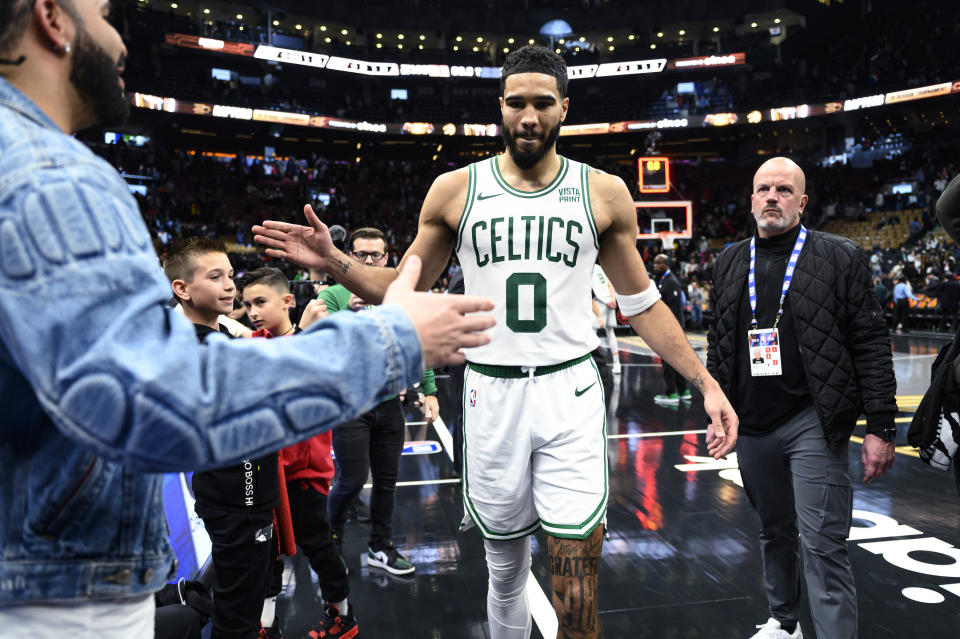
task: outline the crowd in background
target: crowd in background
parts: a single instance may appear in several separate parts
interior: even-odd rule
[[[97,146],[97,151],[124,172],[145,177],[146,194],[135,194],[161,256],[171,241],[192,234],[227,240],[234,252],[235,266],[240,273],[261,266],[265,257],[253,246],[250,228],[264,219],[302,220],[302,205],[310,201],[326,223],[351,229],[369,225],[384,230],[393,260],[399,260],[415,236],[420,205],[434,177],[460,165],[445,161],[395,161],[391,160],[337,161],[315,154],[302,158],[223,157],[181,152],[161,154],[147,148],[120,145]],[[890,159],[877,158],[867,168],[855,168],[847,164],[824,166],[811,157],[797,159],[807,172],[807,192],[811,198],[803,221],[809,228],[822,229],[834,220],[861,221],[878,219],[876,229],[900,223],[904,210],[921,211],[898,246],[866,246],[873,272],[884,282],[877,292],[889,309],[899,274],[911,290],[936,299],[943,284],[957,280],[960,250],[936,231],[935,201],[959,167],[942,148],[915,144]],[[694,205],[693,237],[663,248],[658,240],[637,243],[647,265],[664,248],[674,263],[674,270],[686,286],[695,283],[708,305],[714,258],[725,246],[751,235],[749,170],[726,163],[676,163],[674,188]],[[619,175],[633,194],[637,188],[635,164],[581,158],[603,170]],[[910,194],[890,194],[889,185],[897,180],[909,180],[914,186]],[[292,279],[305,276],[288,264],[276,264]],[[938,316],[927,324],[943,325]],[[688,289],[688,299],[700,297]],[[443,290],[445,277],[436,286]]]
[[[603,90],[602,81],[569,84],[573,108],[567,123],[692,115],[844,99],[960,78],[960,60],[950,54],[960,30],[946,3],[922,0],[916,3],[876,3],[856,11],[812,12],[805,26],[790,26],[781,40],[761,29],[729,31],[696,40],[658,39],[657,54],[669,58],[747,50],[747,65],[728,69],[637,76],[643,81],[619,83],[616,93]],[[186,33],[263,44],[276,35],[286,46],[374,60],[498,65],[501,56],[450,49],[457,29],[443,26],[450,10],[437,7],[427,49],[375,48],[377,3],[365,1],[364,22],[352,25],[347,36],[332,28],[324,32],[292,28],[285,18],[272,27],[265,12],[239,18],[153,9],[142,3],[121,3],[121,23],[132,51],[125,77],[129,89],[192,100],[387,121],[497,122],[496,81],[407,79],[408,101],[389,97],[395,80],[341,73],[323,73],[298,65],[273,65],[251,58],[220,56],[163,44],[166,33]],[[371,226],[384,230],[394,261],[401,257],[415,235],[419,208],[434,177],[479,158],[443,155],[427,160],[388,160],[366,152],[359,161],[328,158],[315,152],[303,157],[216,156],[175,150],[106,146],[97,150],[126,173],[145,176],[139,202],[160,254],[172,240],[189,234],[229,239],[239,272],[258,267],[264,258],[252,245],[250,227],[266,218],[300,222],[303,203],[311,202],[325,222],[349,229]],[[927,121],[910,117],[904,124],[849,137],[850,132],[783,138],[773,153],[792,157],[805,170],[810,201],[803,221],[808,228],[836,230],[838,222],[867,224],[878,238],[884,229],[906,229],[893,243],[853,237],[868,252],[881,300],[889,310],[901,276],[914,307],[934,308],[916,296],[937,299],[957,277],[957,249],[935,231],[934,203],[958,167],[954,154],[957,123],[936,129]],[[637,244],[647,263],[662,249],[670,256],[691,297],[708,299],[714,258],[723,247],[753,234],[755,226],[749,213],[751,158],[729,159],[729,149],[719,157],[685,158],[672,164],[672,197],[694,203],[693,237],[662,248],[658,240]],[[637,40],[612,52],[590,42],[564,53],[569,65],[649,56],[648,35],[639,30]],[[599,160],[592,149],[560,140],[559,152],[621,177],[632,194],[637,194],[636,160]],[[356,16],[335,1],[327,6],[330,18]],[[229,81],[211,78],[212,62],[230,69]],[[892,184],[910,182],[909,193],[892,192]],[[391,14],[390,29],[402,28],[403,20]],[[291,266],[279,263],[291,279],[299,275]],[[944,326],[940,313],[925,324]],[[505,34],[515,28],[497,24],[494,29]],[[694,83],[681,92],[679,82]],[[589,29],[586,17],[577,24]]]

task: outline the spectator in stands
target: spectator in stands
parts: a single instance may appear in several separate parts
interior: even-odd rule
[[[702,288],[697,280],[692,280],[689,286],[689,293],[688,297],[691,310],[691,320],[692,326],[698,329],[703,329],[703,323],[702,318],[703,310],[704,296]]]
[[[911,242],[916,241],[920,236],[923,230],[923,226],[921,222],[917,220],[911,220],[909,223],[910,234],[909,238]]]
[[[874,286],[878,301],[881,309],[885,308],[890,296],[890,291],[884,284],[882,278],[876,275],[873,278]]]
[[[947,186],[948,182],[946,171],[942,171],[934,181],[934,187],[938,195],[943,193]]]
[[[934,267],[930,267],[925,279],[924,290],[925,295],[930,298],[937,298],[941,284],[941,280],[936,269]]]
[[[889,278],[894,281],[898,280],[902,276],[904,276],[904,271],[906,267],[904,260],[900,259],[897,263],[891,270],[889,274]]]

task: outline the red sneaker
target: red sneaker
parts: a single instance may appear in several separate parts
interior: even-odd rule
[[[353,614],[353,607],[349,606],[347,614],[342,614],[332,605],[326,603],[323,618],[307,634],[303,639],[349,639],[357,636],[359,630],[357,622]]]

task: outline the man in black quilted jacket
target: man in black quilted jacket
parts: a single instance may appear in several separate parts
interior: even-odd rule
[[[889,471],[894,459],[896,387],[888,332],[878,304],[866,256],[849,239],[805,229],[800,222],[807,200],[803,170],[788,158],[774,158],[761,165],[753,180],[752,213],[757,223],[757,236],[729,247],[716,260],[713,295],[714,324],[708,335],[708,368],[721,385],[741,419],[738,459],[745,490],[761,521],[760,543],[770,618],[751,639],[796,639],[802,636],[798,622],[800,595],[800,548],[802,544],[803,570],[816,631],[819,639],[853,639],[858,637],[856,592],[846,542],[851,524],[852,498],[848,451],[849,439],[859,415],[866,413],[867,427],[862,449],[865,483]]]

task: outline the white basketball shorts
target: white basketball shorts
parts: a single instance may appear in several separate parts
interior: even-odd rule
[[[561,364],[537,368],[467,364],[464,382],[464,450],[463,489],[466,512],[487,539],[513,539],[528,535],[540,527],[551,536],[584,539],[605,519],[608,494],[608,479],[604,393],[600,376],[590,355]]]

